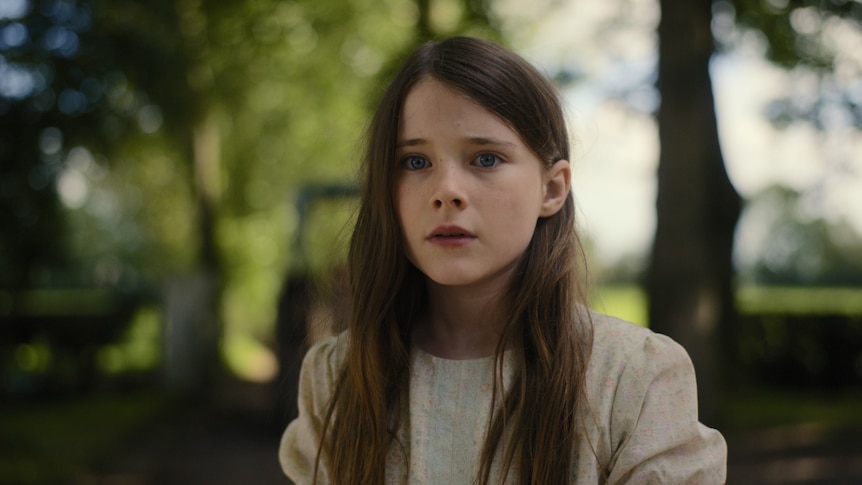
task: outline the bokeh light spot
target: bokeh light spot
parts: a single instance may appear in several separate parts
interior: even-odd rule
[[[58,106],[60,111],[66,114],[73,114],[84,110],[86,103],[86,97],[79,91],[71,89],[66,89],[59,95]]]
[[[40,135],[39,142],[39,149],[46,155],[53,155],[57,153],[62,149],[63,141],[63,136],[61,131],[55,127],[49,127],[44,129]]]
[[[155,133],[161,126],[163,122],[163,117],[161,109],[155,105],[146,105],[139,110],[137,117],[138,123],[142,131],[149,134]]]
[[[18,47],[26,43],[29,37],[26,27],[22,24],[17,22],[8,25],[2,29],[2,33],[0,33],[0,40],[6,47]]]
[[[4,0],[0,2],[0,19],[8,18],[7,19],[21,18],[30,10],[30,2],[27,0]]]
[[[89,188],[85,177],[79,170],[66,170],[59,178],[57,184],[57,189],[61,200],[65,206],[71,209],[78,209],[84,205],[89,194]]]

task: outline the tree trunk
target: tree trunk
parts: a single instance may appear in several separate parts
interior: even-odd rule
[[[175,390],[197,396],[208,396],[221,374],[221,341],[223,332],[220,306],[222,297],[223,271],[216,239],[221,190],[221,161],[219,128],[208,102],[213,88],[211,76],[203,74],[210,71],[207,65],[207,38],[205,5],[192,1],[181,1],[176,4],[181,24],[181,45],[185,59],[187,84],[184,88],[193,101],[186,132],[178,133],[178,138],[186,149],[186,155],[191,165],[191,181],[197,204],[198,261],[194,273],[178,279],[168,287],[167,379]]]
[[[647,280],[650,325],[653,330],[670,336],[683,345],[692,357],[698,377],[700,415],[704,422],[715,423],[722,386],[720,358],[725,355],[721,329],[732,325],[736,317],[733,286],[732,250],[735,227],[740,213],[740,199],[725,171],[719,142],[709,70],[709,62],[714,49],[711,31],[711,0],[661,0],[662,18],[659,27],[659,69],[658,86],[662,99],[658,119],[661,152],[658,175],[657,226]]]
[[[168,284],[166,290],[165,369],[166,379],[172,390],[185,394],[202,397],[208,397],[218,380],[221,370],[220,348],[222,335],[222,324],[220,306],[222,291],[222,270],[216,240],[217,212],[220,188],[219,179],[219,134],[212,119],[204,119],[191,131],[187,154],[192,163],[192,181],[197,203],[197,221],[199,244],[197,267],[193,273],[176,278]]]

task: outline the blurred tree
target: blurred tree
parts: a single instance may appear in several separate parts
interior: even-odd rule
[[[715,3],[716,18],[735,19],[738,27],[735,31],[719,30],[716,34],[724,46],[731,46],[742,36],[753,33],[765,44],[767,58],[780,66],[798,73],[807,72],[814,75],[814,88],[817,95],[795,96],[777,100],[770,108],[767,114],[780,125],[800,120],[809,122],[820,129],[835,128],[836,118],[862,129],[862,100],[853,84],[858,83],[860,72],[857,50],[858,35],[862,26],[862,3],[855,0],[768,0],[757,2],[739,0],[725,1]]]
[[[46,5],[41,9],[26,0],[5,2],[0,15],[0,128],[0,259],[0,288],[24,288],[32,286],[40,268],[65,265],[67,261],[55,182],[62,169],[64,153],[75,136],[86,136],[90,130],[78,128],[92,123],[96,116],[93,112],[104,91],[100,80],[107,72],[92,73],[76,67],[73,58],[85,58],[80,50],[81,38],[90,36],[91,12],[72,5]]]
[[[2,226],[0,248],[0,286],[15,289],[43,286],[93,283],[92,278],[74,259],[63,208],[82,209],[99,181],[106,179],[129,153],[128,146],[159,130],[175,135],[173,141],[162,135],[159,144],[182,141],[203,101],[191,95],[185,75],[187,60],[175,54],[180,43],[178,19],[172,9],[172,2],[153,2],[145,9],[136,2],[111,2],[59,0],[11,0],[0,18],[3,81],[0,85],[0,154],[3,174],[0,190]],[[103,212],[115,211],[118,200],[103,200]]]
[[[122,277],[147,268],[132,258],[147,251],[144,234],[122,218],[124,211],[135,213],[156,194],[140,193],[145,183],[99,191],[99,180],[113,178],[137,160],[122,160],[147,155],[144,140],[134,141],[162,129],[157,139],[164,153],[178,154],[179,161],[189,160],[195,163],[176,169],[178,183],[197,195],[199,230],[193,233],[200,240],[197,265],[204,274],[215,275],[219,272],[214,240],[212,193],[204,175],[211,161],[200,130],[208,95],[207,84],[194,76],[201,55],[191,6],[167,0],[150,2],[146,7],[134,1],[103,2],[96,0],[17,0],[9,3],[2,22],[4,68],[13,75],[4,78],[0,115],[2,130],[3,185],[0,195],[4,216],[0,257],[2,285],[15,291],[36,287],[135,284]],[[201,358],[214,361],[218,350],[217,332],[209,331],[194,339]],[[101,232],[78,241],[70,240],[69,222],[96,222]],[[94,217],[66,217],[58,200],[68,209],[86,208]],[[201,310],[195,313],[210,327],[218,312]],[[92,258],[100,262],[92,267],[79,256],[101,252]],[[201,300],[206,307],[215,308],[216,294]],[[126,251],[121,243],[134,241],[137,251]],[[107,235],[113,244],[104,244],[98,235]],[[216,284],[207,284],[211,294],[218,290]],[[131,197],[122,192],[132,187]],[[70,234],[81,237],[81,230]]]
[[[771,0],[761,2],[700,0],[694,1],[660,0],[662,16],[658,29],[659,45],[658,87],[662,96],[658,117],[661,151],[658,175],[657,226],[647,280],[650,326],[657,331],[673,336],[689,350],[699,374],[701,415],[708,422],[715,420],[718,405],[720,376],[718,360],[722,342],[732,336],[736,318],[733,287],[732,245],[735,228],[740,212],[740,200],[725,171],[718,137],[709,71],[709,61],[715,50],[714,33],[722,33],[721,26],[735,21],[744,29],[754,29],[767,41],[769,58],[786,67],[802,67],[815,70],[824,79],[837,79],[839,68],[847,70],[849,66],[836,64],[836,52],[830,49],[823,27],[838,19],[849,20],[857,29],[862,19],[862,5],[855,1]],[[842,99],[858,119],[859,105],[849,88]],[[813,120],[818,120],[823,104],[815,100],[803,114]],[[800,115],[781,110],[781,115]],[[732,42],[732,36],[723,36],[723,40]]]
[[[714,50],[711,32],[711,0],[687,1],[661,0],[662,17],[658,28],[659,42],[658,86],[661,94],[661,104],[657,115],[661,150],[658,173],[657,225],[647,281],[650,327],[654,330],[672,336],[689,351],[698,373],[701,418],[708,423],[715,419],[718,375],[719,329],[735,318],[732,284],[732,248],[735,225],[740,211],[740,200],[725,171],[718,136],[709,70],[709,62]]]
[[[741,229],[747,237],[741,242],[744,247],[737,252],[740,277],[757,284],[775,285],[838,286],[862,286],[862,246],[851,227],[844,221],[819,218],[809,212],[812,201],[822,195],[815,192],[804,193],[778,185],[773,185],[756,194],[747,205],[741,221]]]
[[[495,37],[484,2],[460,0],[319,0],[225,2],[216,0],[156,0],[144,3],[132,0],[6,0],[0,7],[0,288],[16,290],[46,286],[87,285],[117,286],[164,280],[178,274],[193,274],[167,285],[171,306],[197,301],[198,311],[175,311],[197,321],[206,338],[195,339],[209,362],[218,347],[221,314],[227,332],[250,332],[263,339],[271,333],[282,272],[296,262],[287,245],[297,222],[290,194],[311,181],[352,182],[357,146],[369,108],[374,104],[391,63],[417,42],[433,36],[463,33]],[[337,244],[311,240],[312,261],[330,261]],[[347,222],[345,217],[320,219],[319,224],[339,228]]]

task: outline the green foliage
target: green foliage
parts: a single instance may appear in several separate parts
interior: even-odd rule
[[[68,247],[79,268],[88,268],[91,272],[80,277],[81,282],[105,286],[123,285],[136,286],[157,281],[166,274],[191,266],[195,260],[196,226],[190,223],[195,217],[194,198],[187,180],[188,167],[159,134],[143,135],[127,138],[115,148],[112,161],[103,158],[79,169],[69,167],[62,177],[79,174],[85,185],[79,206],[76,202],[65,211],[69,238]]]
[[[158,369],[161,356],[161,316],[155,308],[145,307],[137,311],[127,329],[118,341],[104,346],[99,349],[96,357],[101,371],[110,374],[117,374],[135,372],[152,372]]]
[[[0,20],[7,40],[24,31],[24,41],[0,44],[2,62],[30,84],[14,93],[7,85],[0,94],[0,287],[80,286],[131,287],[158,285],[176,275],[205,269],[221,275],[221,309],[229,335],[244,327],[263,340],[270,333],[283,274],[302,257],[291,253],[298,217],[293,206],[296,192],[309,183],[353,184],[367,116],[394,61],[419,41],[433,35],[468,32],[495,36],[484,4],[462,0],[427,2],[408,0],[251,0],[244,2],[177,0],[17,0],[23,8]],[[336,207],[333,215],[317,207],[308,236],[310,271],[323,272],[343,255],[343,242],[328,242],[349,223],[349,207]]]
[[[139,224],[138,211],[151,199],[146,182],[115,173],[131,150],[137,154],[131,158],[154,156],[134,149],[140,135],[149,150],[156,147],[176,158],[171,145],[176,146],[175,128],[188,123],[197,108],[196,98],[187,95],[182,59],[177,48],[178,36],[172,33],[171,1],[151,2],[147,9],[132,1],[100,1],[18,0],[21,9],[12,16],[0,19],[0,29],[23,32],[16,42],[0,44],[4,66],[16,73],[15,81],[0,90],[0,179],[0,214],[0,285],[10,288],[104,284],[116,284],[120,278],[105,282],[91,270],[94,266],[114,265],[121,275],[142,267],[161,269],[172,266],[158,264],[177,249],[174,245],[159,254],[142,235],[152,228]],[[172,128],[152,137],[163,125]],[[183,190],[171,190],[172,194],[183,194]]]
[[[853,0],[773,0],[756,1],[734,0],[723,4],[731,4],[735,12],[735,20],[743,26],[761,31],[768,46],[767,54],[770,59],[783,66],[790,67],[802,64],[819,69],[830,69],[834,66],[836,53],[832,51],[827,39],[825,30],[839,20],[848,22],[858,27],[862,26],[862,4]]]
[[[862,102],[855,87],[862,67],[856,54],[862,34],[862,3],[854,0],[723,0],[714,3],[714,10],[717,20],[716,36],[724,46],[731,46],[740,40],[739,33],[754,34],[764,48],[766,57],[778,65],[790,70],[807,80],[800,84],[810,89],[776,100],[766,112],[780,127],[804,119],[820,129],[828,129],[847,124],[862,128]]]
[[[862,286],[862,241],[857,231],[844,220],[830,220],[814,217],[806,213],[806,203],[823,196],[819,193],[822,189],[806,194],[780,186],[771,186],[757,194],[747,205],[740,226],[740,232],[746,239],[739,245],[737,262],[740,279],[747,283],[775,286],[782,285]]]
[[[300,268],[319,275],[343,260],[352,212],[350,201],[334,200],[313,204],[308,214],[298,214],[294,201],[305,186],[322,184],[353,185],[362,149],[361,142],[367,119],[393,63],[421,38],[422,4],[409,0],[326,2],[257,0],[252,2],[205,5],[210,45],[207,58],[217,102],[210,108],[220,139],[222,186],[218,232],[226,279],[223,308],[228,332],[242,326],[264,340],[275,317],[276,299],[285,272]],[[450,34],[475,28],[490,30],[486,16],[464,15],[469,2],[449,1],[460,20],[448,26]],[[304,250],[297,253],[292,241],[301,240]],[[300,216],[309,221],[298,235]],[[439,32],[439,26],[430,26],[430,33]]]

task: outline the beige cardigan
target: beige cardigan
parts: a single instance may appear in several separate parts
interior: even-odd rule
[[[586,378],[586,402],[579,408],[587,436],[574,450],[575,467],[570,483],[584,484],[599,483],[716,484],[725,482],[727,448],[721,433],[698,422],[695,374],[690,360],[684,349],[669,338],[615,318],[594,314],[594,344]],[[404,449],[394,445],[387,456],[387,484],[471,484],[476,476],[490,410],[494,357],[468,360],[447,360],[416,349],[412,350],[408,417],[397,432]],[[349,337],[344,334],[323,340],[310,349],[303,362],[299,387],[299,416],[287,428],[280,442],[279,457],[284,472],[298,485],[310,484],[324,415]],[[508,385],[512,363],[504,362],[504,385]],[[327,470],[320,470],[318,484],[329,484]],[[507,483],[513,483],[515,473],[509,472]],[[499,471],[492,468],[492,478],[499,477]]]

